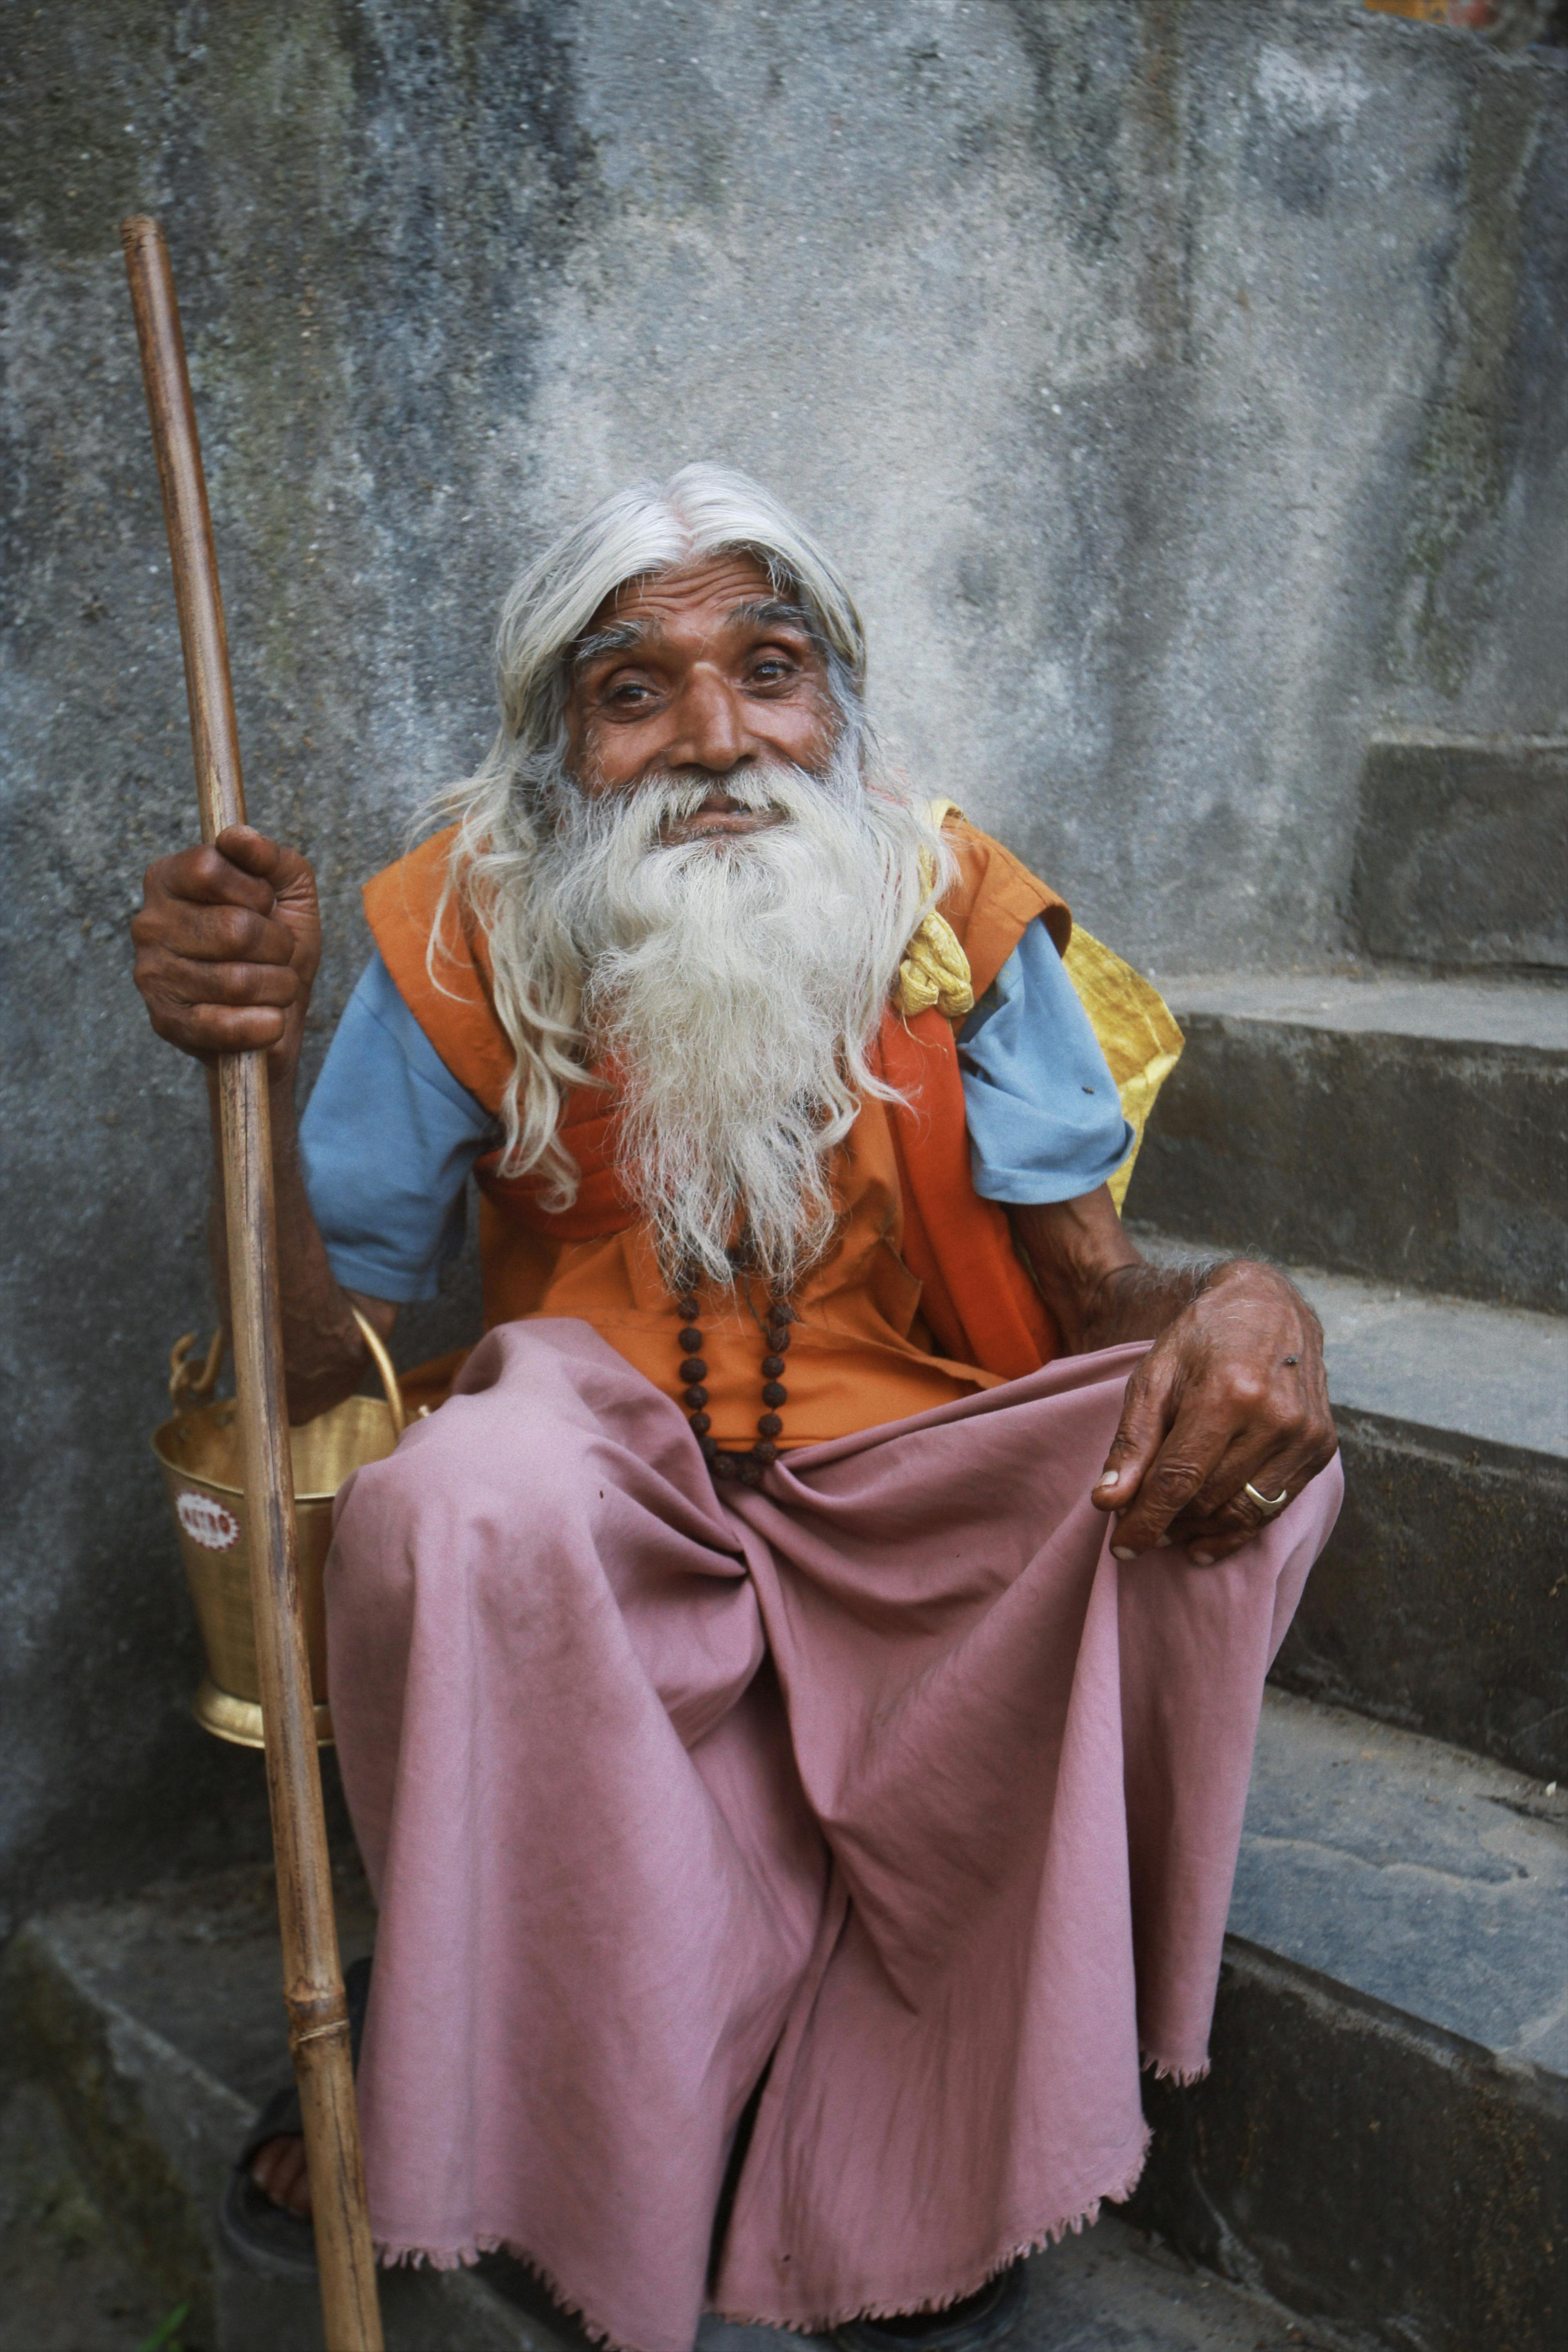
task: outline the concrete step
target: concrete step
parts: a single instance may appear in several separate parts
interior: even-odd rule
[[[1568,1780],[1568,1328],[1564,1318],[1426,1297],[1303,1271],[1298,1276],[1321,1318],[1347,1476],[1346,1504],[1275,1668],[1285,1686],[1455,1742],[1544,1780]]]
[[[0,2027],[6,2048],[30,2070],[23,2092],[48,2095],[89,2199],[163,2308],[189,2305],[181,2339],[194,2352],[319,2352],[322,2338],[315,2294],[259,2278],[235,2263],[216,2236],[216,2202],[234,2155],[262,2097],[288,2075],[271,1873],[247,1869],[189,1888],[155,1888],[139,1901],[72,1907],[26,1925],[10,1940],[0,1973]],[[476,2274],[400,2271],[384,2279],[382,2299],[388,2352],[560,2352],[560,2342]],[[340,1918],[346,1959],[370,1948],[373,1919],[362,1883],[352,1867],[343,1870]]]
[[[1352,929],[1368,957],[1447,967],[1568,967],[1568,741],[1561,739],[1480,739],[1413,730],[1373,739],[1363,765],[1351,902]]]
[[[1408,978],[1384,973],[1363,977],[1200,976],[1161,982],[1187,1037],[1186,1052],[1163,1094],[1130,1189],[1130,1215],[1205,1244],[1247,1248],[1351,1275],[1549,1312],[1568,1312],[1568,991],[1551,981]]]
[[[314,2293],[267,2284],[237,2266],[216,2241],[215,2206],[234,2152],[258,2104],[287,2074],[270,1874],[247,1871],[151,1890],[139,1900],[71,1906],[31,1921],[12,1939],[0,1977],[0,2025],[7,2050],[28,2054],[33,2071],[0,2105],[0,2194],[22,2239],[11,2246],[0,2352],[121,2352],[181,2302],[191,2306],[180,2337],[189,2352],[316,2352],[322,2339]],[[1292,2345],[1340,2347],[1347,2338],[1303,2325],[1268,2295],[1195,2265],[1156,2236],[1110,2215],[1096,2228],[1036,2257],[1020,2352],[1247,2352]],[[517,2263],[492,2258],[477,2272],[384,2273],[381,2298],[389,2352],[590,2352],[584,2336]],[[698,2352],[802,2352],[802,2337],[707,2317]],[[340,1872],[340,1919],[347,1955],[366,1949],[374,1923],[363,1885],[348,1867]],[[68,2226],[84,2251],[62,2278],[61,2230]]]
[[[1153,2084],[1146,2103],[1157,2136],[1150,2167],[1129,2210],[1194,2256],[1352,2335],[1412,2352],[1549,2352],[1568,2339],[1568,1797],[1440,1744],[1277,1692],[1267,1699],[1235,1893],[1209,2078],[1187,2091]]]
[[[47,2093],[37,2083],[21,2083],[0,2094],[0,2352],[122,2352],[150,2336],[178,2305],[160,2294],[127,2253],[89,2190]]]
[[[1469,1748],[1544,1780],[1568,1775],[1568,1320],[1290,1269],[1324,1322],[1328,1371],[1346,1468],[1346,1503],[1274,1669],[1283,1686]],[[1154,1258],[1181,1255],[1181,1245],[1134,1225],[1134,1235]]]

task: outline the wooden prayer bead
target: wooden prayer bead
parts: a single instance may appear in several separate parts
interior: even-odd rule
[[[787,1401],[787,1391],[778,1381],[791,1338],[790,1326],[796,1318],[787,1300],[769,1297],[763,1328],[768,1353],[762,1359],[762,1401],[768,1409],[756,1423],[760,1436],[746,1454],[724,1453],[713,1434],[706,1381],[709,1368],[701,1351],[703,1334],[696,1320],[700,1309],[695,1280],[687,1276],[673,1303],[683,1320],[678,1338],[682,1353],[679,1370],[683,1399],[692,1432],[713,1478],[726,1482],[737,1480],[755,1487],[778,1456],[777,1439],[784,1425],[775,1408]]]

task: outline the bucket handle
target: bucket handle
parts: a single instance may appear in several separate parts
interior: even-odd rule
[[[211,1397],[221,1368],[227,1339],[226,1328],[220,1325],[215,1333],[205,1360],[198,1370],[193,1357],[197,1334],[188,1332],[176,1341],[170,1354],[169,1401],[173,1412],[188,1410]],[[395,1436],[402,1434],[408,1420],[398,1377],[384,1341],[366,1318],[351,1304],[351,1311],[381,1381]]]
[[[198,1336],[193,1331],[180,1337],[170,1351],[168,1392],[171,1411],[177,1413],[205,1402],[214,1392],[226,1344],[226,1330],[221,1324],[215,1332],[205,1360],[198,1370],[192,1355]]]
[[[393,1420],[395,1437],[400,1437],[408,1421],[397,1374],[388,1351],[378,1332],[359,1309],[351,1306],[351,1310],[381,1380],[386,1402]]]

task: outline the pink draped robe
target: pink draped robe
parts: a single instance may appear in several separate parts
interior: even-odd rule
[[[1089,1498],[1139,1348],[1059,1360],[1026,1380],[781,1459],[759,1490],[713,1486],[683,1415],[583,1322],[542,1319],[494,1329],[469,1360],[452,1401],[343,1489],[328,1578],[331,1698],[345,1784],[382,1915],[360,2084],[374,2231],[384,2256],[451,2265],[506,2246],[532,2264],[594,2333],[637,2352],[689,2352],[705,2300],[732,2318],[814,2329],[850,2315],[941,2305],[1133,2187],[1145,2153],[1139,2060],[1185,2078],[1202,2071],[1264,1677],[1339,1507],[1337,1463],[1238,1556],[1205,1571],[1176,1549],[1119,1564]],[[711,2221],[737,2118],[772,2059],[716,2275],[708,2280]]]

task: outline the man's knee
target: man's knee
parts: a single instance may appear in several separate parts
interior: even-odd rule
[[[519,1571],[525,1566],[536,1590],[565,1570],[579,1576],[596,1560],[596,1527],[614,1480],[614,1467],[592,1419],[570,1388],[551,1397],[538,1386],[508,1383],[456,1394],[427,1419],[411,1425],[390,1457],[357,1471],[339,1501],[333,1549],[333,1580],[405,1605],[417,1595],[473,1603],[489,1585],[500,1584],[516,1600]]]

